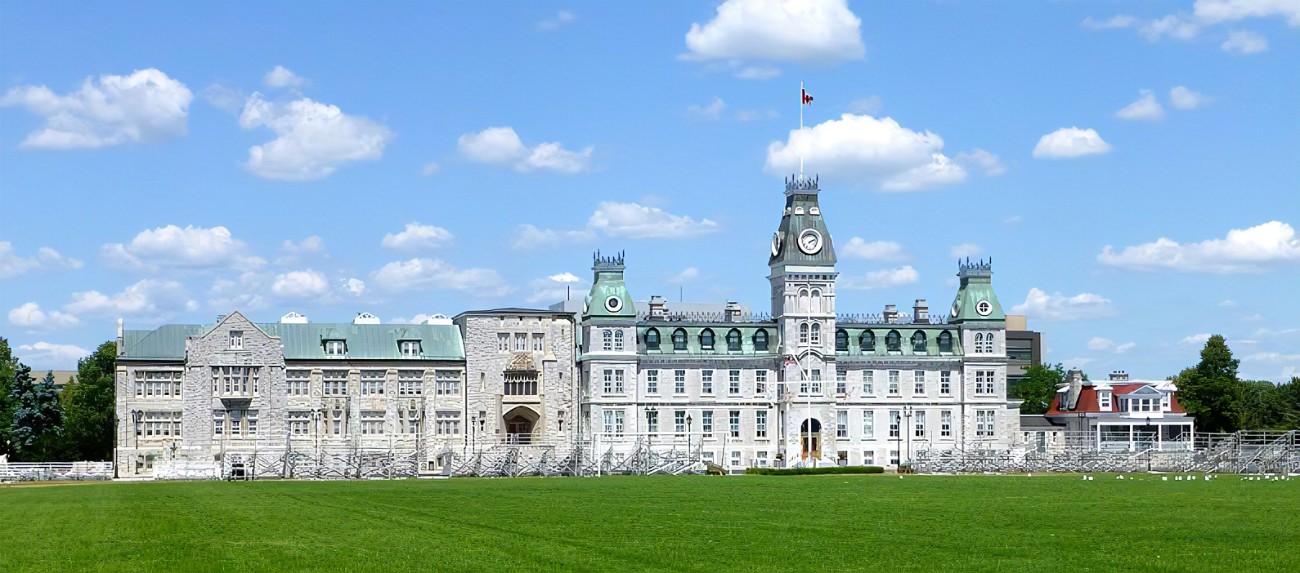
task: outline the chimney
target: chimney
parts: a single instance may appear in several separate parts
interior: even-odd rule
[[[891,324],[897,323],[899,314],[894,304],[887,304],[883,312],[883,317],[886,323]]]
[[[1081,370],[1073,369],[1066,373],[1066,381],[1069,386],[1069,409],[1074,411],[1077,407],[1077,403],[1083,386],[1083,374]]]
[[[926,324],[929,322],[928,311],[928,307],[926,299],[916,299],[914,305],[913,322],[919,324]]]
[[[116,342],[116,353],[119,357],[123,353],[124,331],[124,322],[122,317],[119,317],[117,321]]]
[[[661,319],[667,314],[666,301],[662,296],[654,295],[650,297],[649,306],[649,316],[652,318]]]
[[[1110,381],[1129,381],[1129,375],[1125,371],[1121,370],[1117,370],[1110,373],[1109,377]]]
[[[724,310],[725,320],[727,322],[733,323],[741,321],[742,312],[742,308],[736,301],[728,301]]]

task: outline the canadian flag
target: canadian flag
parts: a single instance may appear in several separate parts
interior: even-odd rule
[[[810,105],[813,101],[814,97],[809,94],[801,87],[801,100],[803,105]]]

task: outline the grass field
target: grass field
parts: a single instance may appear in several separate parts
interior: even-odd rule
[[[1157,476],[1083,481],[1078,477],[849,476],[639,477],[480,479],[343,482],[273,482],[113,483],[58,487],[0,487],[0,571],[498,571],[502,570],[597,571],[655,570],[738,571],[876,570],[881,571],[1295,571],[1300,565],[1300,482],[1244,482],[1235,477],[1193,482],[1160,481]]]

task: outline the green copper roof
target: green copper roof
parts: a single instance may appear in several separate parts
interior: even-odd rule
[[[773,239],[774,254],[770,255],[769,266],[783,265],[806,266],[834,266],[837,261],[831,236],[821,215],[818,200],[818,179],[792,178],[786,181],[786,202],[781,221]],[[800,248],[799,242],[804,236],[806,230],[811,230],[820,236],[821,248],[809,254]]]
[[[1005,321],[1005,315],[991,284],[991,259],[987,262],[981,260],[975,263],[959,262],[960,287],[952,306],[949,323],[1000,321]],[[983,300],[988,302],[987,313],[980,313],[980,304]]]
[[[335,359],[324,354],[322,341],[328,339],[341,339],[347,342],[347,359],[402,359],[398,342],[402,340],[420,340],[422,353],[419,359],[430,360],[464,360],[463,340],[457,327],[449,325],[359,325],[347,323],[333,324],[306,324],[254,323],[268,335],[280,337],[286,359]],[[126,330],[123,334],[122,360],[184,360],[186,338],[206,333],[212,327],[203,325],[165,325],[153,330]]]
[[[623,274],[625,266],[623,253],[603,258],[598,251],[593,255],[594,263],[592,269],[595,275],[592,287],[586,298],[582,315],[583,320],[596,319],[603,322],[612,321],[636,321],[636,312],[634,303],[625,285]]]

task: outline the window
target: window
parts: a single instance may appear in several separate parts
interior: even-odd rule
[[[310,370],[286,370],[287,394],[293,396],[307,396],[309,393],[309,380]]]
[[[976,410],[976,437],[992,438],[994,435],[994,416],[995,412],[992,410]]]
[[[514,351],[519,352],[527,351],[528,345],[528,335],[525,333],[515,333],[513,338],[514,340]]]
[[[927,353],[927,338],[924,332],[918,331],[913,334],[912,339],[913,353]]]
[[[673,347],[675,351],[682,351],[687,350],[687,337],[684,329],[678,328],[673,333],[672,337]]]
[[[625,347],[624,344],[624,333],[621,329],[614,332],[614,351],[623,351]]]
[[[602,332],[602,351],[612,351],[613,349],[614,331],[605,328]]]
[[[989,395],[994,393],[994,371],[977,370],[975,373],[975,395]]]
[[[733,329],[728,332],[726,340],[727,340],[727,348],[729,352],[737,352],[742,350],[741,335],[738,329]]]
[[[948,438],[952,437],[952,410],[943,410],[940,419],[941,424],[940,431],[940,437],[944,438]]]
[[[730,370],[728,374],[729,380],[728,393],[731,395],[739,395],[741,391],[740,370]]]
[[[847,373],[845,370],[837,368],[836,375],[836,393],[842,395],[847,393]]]
[[[606,369],[603,371],[604,385],[604,394],[625,394],[625,370]]]
[[[848,352],[849,348],[849,339],[847,331],[843,329],[837,329],[835,335],[835,347],[837,352]]]
[[[799,298],[798,303],[798,309],[802,312],[808,312],[810,309],[810,297],[808,289],[801,289],[798,294]]]
[[[645,342],[648,350],[659,350],[660,346],[660,335],[658,329],[652,328],[645,332]]]
[[[742,465],[742,453],[738,450],[733,450],[730,454],[730,466],[738,466]]]
[[[498,352],[505,352],[509,351],[510,345],[509,346],[510,337],[508,333],[498,333]]]
[[[148,411],[144,412],[142,424],[137,425],[135,431],[137,437],[154,438],[181,437],[181,431],[182,411]]]
[[[213,432],[214,436],[219,436],[224,435],[226,412],[221,410],[214,410],[213,415]]]
[[[900,437],[900,411],[895,410],[891,410],[889,414],[889,438],[896,438]]]
[[[767,389],[767,370],[760,370],[755,372],[755,391],[758,396],[765,396]]]
[[[914,395],[924,395],[926,391],[925,386],[925,371],[921,370],[916,370],[913,374],[914,387],[913,392]]]
[[[347,395],[347,370],[324,370],[322,382],[322,394],[326,396],[343,396]]]
[[[652,434],[657,434],[659,430],[658,417],[658,412],[654,410],[646,410],[647,424],[647,431]]]
[[[864,410],[862,413],[862,439],[869,440],[874,438],[874,411],[870,410]]]
[[[874,396],[874,371],[870,370],[864,370],[862,373],[862,393],[867,396]]]
[[[714,412],[710,410],[701,411],[701,430],[705,437],[712,437],[713,433],[713,416]]]
[[[922,411],[914,412],[913,418],[914,420],[914,438],[926,438],[926,412]]]
[[[768,335],[765,329],[759,329],[754,335],[753,339],[755,351],[768,351]]]
[[[646,370],[646,381],[647,379],[646,392],[649,394],[656,394],[659,392],[658,383],[658,370]]]
[[[443,411],[435,411],[435,420],[434,429],[436,435],[461,435],[461,419],[460,412],[451,410]]]
[[[421,411],[414,409],[406,411],[405,417],[400,417],[403,423],[403,432],[410,434],[416,434],[420,433]],[[401,413],[399,410],[399,417]]]
[[[740,438],[740,420],[741,412],[738,410],[731,410],[729,413],[729,418],[730,438]]]
[[[951,372],[946,370],[940,372],[940,395],[951,395]]]
[[[685,380],[686,370],[674,370],[674,394],[685,394]]]
[[[362,370],[360,373],[360,391],[361,395],[384,395],[385,370]]]
[[[686,412],[683,410],[676,410],[674,413],[674,431],[678,437],[685,435],[686,429]]]
[[[245,395],[258,392],[258,379],[260,372],[260,367],[252,366],[215,366],[211,368],[213,380],[213,392],[224,395]]]
[[[227,435],[233,437],[256,436],[258,429],[257,410],[229,410],[227,411],[214,411],[214,435]]]
[[[898,331],[892,330],[887,334],[886,341],[887,351],[894,352],[901,351],[901,336]]]
[[[361,435],[382,435],[384,432],[384,411],[362,411],[360,421]]]
[[[938,342],[940,353],[952,353],[952,336],[950,332],[945,330],[939,335]]]
[[[535,352],[541,352],[545,350],[545,335],[541,333],[533,333],[531,337],[532,343],[532,350]]]
[[[328,356],[342,356],[346,354],[346,341],[342,340],[325,340],[324,343],[325,354]]]
[[[760,439],[767,438],[767,416],[768,412],[765,410],[757,410],[755,413],[755,437]]]
[[[287,418],[288,430],[291,436],[305,436],[310,434],[310,412],[306,411],[288,411]]]
[[[422,354],[421,349],[421,340],[401,340],[399,343],[399,347],[400,355],[405,358],[418,358]]]
[[[821,327],[820,323],[813,323],[811,326],[811,330],[809,342],[811,346],[821,346]]]
[[[802,345],[807,345],[809,342],[809,325],[806,323],[801,323],[799,326],[799,343]]]
[[[243,349],[243,331],[231,330],[229,334],[230,349],[235,350],[239,350]]]
[[[713,394],[713,370],[701,370],[701,390],[702,394]]]
[[[893,395],[900,395],[900,372],[896,370],[892,370],[888,372],[888,394]]]
[[[460,395],[460,376],[458,372],[453,370],[440,370],[435,372],[435,391],[437,396],[455,396]]]
[[[181,398],[182,371],[149,371],[135,370],[134,375],[136,397],[147,398]]]
[[[848,438],[848,412],[844,410],[838,410],[836,413],[836,438]]]
[[[503,395],[534,396],[538,394],[537,374],[531,372],[507,372],[504,377]]]
[[[812,393],[816,395],[822,395],[821,374],[820,369],[813,369],[809,371],[812,383]]]
[[[700,345],[703,350],[713,350],[715,343],[714,334],[711,329],[706,328],[701,333],[699,337]]]
[[[871,331],[864,331],[860,336],[859,341],[861,352],[865,354],[875,352],[875,334]]]
[[[330,418],[327,423],[329,427],[328,429],[329,433],[335,436],[341,437],[346,433],[344,412],[341,410],[333,410],[330,414]]]
[[[1111,398],[1111,393],[1107,391],[1098,392],[1099,409],[1109,411],[1112,409]]]
[[[398,386],[399,396],[419,396],[423,395],[424,376],[424,370],[398,370]]]
[[[984,347],[982,352],[987,353],[994,353],[994,341],[995,337],[994,333],[990,332],[985,335],[984,340]]]

